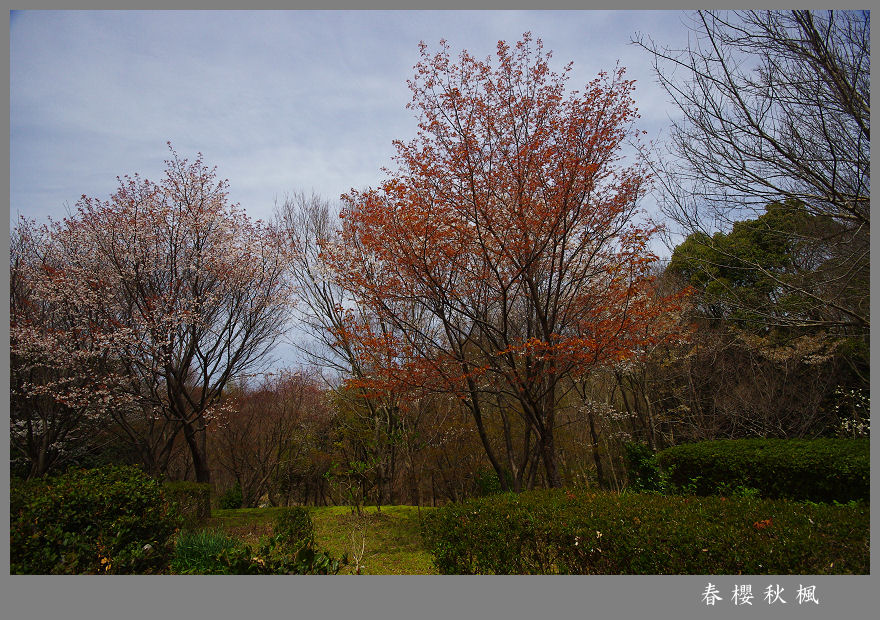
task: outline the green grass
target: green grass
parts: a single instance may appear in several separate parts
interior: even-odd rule
[[[217,562],[216,556],[223,551],[230,551],[235,545],[235,540],[220,529],[209,528],[198,531],[188,532],[182,532],[177,542],[174,559],[171,564],[171,570],[177,574],[223,574],[223,565]]]
[[[429,553],[424,547],[420,533],[419,508],[412,506],[383,506],[378,514],[375,506],[367,507],[363,516],[357,518],[348,506],[315,507],[312,512],[316,546],[328,552],[337,559],[346,553],[350,562],[338,574],[354,574],[360,564],[360,574],[437,574]],[[251,543],[256,542],[261,535],[271,533],[273,520],[282,508],[253,508],[230,510],[214,510],[206,527],[221,528],[229,535]],[[423,515],[432,508],[421,507]]]
[[[272,534],[272,524],[276,516],[282,512],[284,508],[274,507],[269,508],[221,509],[212,509],[212,514],[205,527],[212,527],[221,528],[229,535],[240,539],[247,543],[256,543],[262,535]]]

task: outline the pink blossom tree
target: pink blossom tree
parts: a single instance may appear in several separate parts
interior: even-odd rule
[[[284,329],[291,298],[284,247],[268,225],[252,220],[227,198],[228,182],[216,178],[216,169],[206,167],[200,154],[191,164],[171,149],[172,159],[166,161],[165,177],[159,185],[136,175],[119,179],[119,188],[106,202],[83,195],[70,218],[50,224],[49,236],[57,238],[62,253],[55,270],[60,303],[70,317],[72,329],[103,345],[125,387],[117,402],[127,402],[127,407],[112,409],[117,422],[133,436],[151,425],[132,421],[132,414],[170,423],[169,442],[181,432],[191,455],[196,481],[211,481],[206,452],[205,430],[229,380],[258,369]],[[88,306],[69,302],[90,295]]]
[[[12,460],[25,463],[27,477],[37,477],[82,455],[97,428],[106,422],[111,402],[121,409],[127,405],[127,396],[113,359],[111,335],[98,328],[95,321],[100,300],[93,280],[76,280],[64,266],[77,259],[70,253],[78,249],[65,246],[57,230],[22,219],[13,231],[10,240],[10,415]]]

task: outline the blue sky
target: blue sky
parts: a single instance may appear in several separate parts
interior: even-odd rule
[[[570,88],[579,88],[603,70],[612,70],[619,61],[638,82],[635,96],[649,140],[659,137],[673,111],[655,82],[648,54],[629,42],[640,31],[663,43],[681,47],[687,41],[683,13],[658,11],[26,11],[10,15],[10,217],[62,218],[82,194],[106,199],[116,188],[116,177],[136,172],[155,181],[161,177],[169,140],[181,156],[192,158],[198,152],[230,182],[230,197],[255,218],[270,218],[275,201],[294,191],[314,192],[331,200],[352,188],[375,186],[383,179],[382,166],[392,166],[392,139],[409,139],[417,129],[406,84],[418,59],[418,42],[423,40],[433,49],[445,37],[454,51],[465,49],[481,58],[493,54],[498,39],[516,42],[526,30],[543,40],[545,50],[552,50],[555,70],[574,61]]]

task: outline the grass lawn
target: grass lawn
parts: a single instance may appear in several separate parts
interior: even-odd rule
[[[364,516],[356,517],[348,506],[314,507],[312,515],[314,525],[316,546],[327,551],[335,558],[348,554],[349,564],[340,570],[340,574],[353,574],[360,564],[360,574],[437,574],[429,553],[425,550],[420,536],[418,507],[412,506],[384,506],[378,513],[375,506],[366,507]],[[272,521],[282,508],[252,508],[232,510],[214,510],[206,527],[220,527],[230,535],[254,543],[260,536],[271,532]],[[422,513],[433,509],[421,507]]]

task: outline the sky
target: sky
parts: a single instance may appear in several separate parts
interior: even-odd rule
[[[229,198],[255,219],[269,219],[285,195],[302,192],[334,201],[350,190],[377,186],[386,178],[382,168],[393,168],[394,141],[414,138],[417,125],[406,80],[412,79],[422,40],[434,51],[445,38],[454,56],[464,48],[479,59],[494,56],[498,40],[516,43],[527,30],[553,53],[551,68],[559,73],[571,61],[569,88],[580,89],[601,71],[613,71],[618,64],[627,68],[627,77],[636,80],[635,99],[648,140],[661,139],[675,111],[656,81],[649,54],[629,42],[640,32],[667,46],[682,47],[687,42],[686,14],[672,11],[18,11],[10,16],[10,226],[22,215],[43,222],[72,213],[82,194],[105,200],[118,188],[117,177],[136,174],[161,182],[170,141],[179,156],[193,160],[199,152],[229,183]],[[274,353],[273,367],[285,366],[299,359],[289,340],[300,340],[295,331]]]
[[[161,180],[170,141],[179,155],[193,160],[198,152],[229,183],[230,197],[255,218],[267,219],[285,195],[300,191],[333,200],[349,190],[377,186],[385,177],[382,167],[393,167],[394,139],[411,139],[417,130],[407,80],[413,77],[421,40],[433,50],[445,38],[455,54],[464,48],[481,59],[494,54],[498,39],[516,43],[527,30],[553,52],[552,67],[558,72],[570,61],[574,62],[569,88],[580,88],[601,71],[612,71],[619,62],[636,82],[635,99],[649,140],[663,137],[674,111],[655,79],[648,53],[629,42],[639,31],[666,45],[683,46],[687,39],[684,13],[673,11],[17,11],[10,18],[10,223],[22,215],[40,220],[63,217],[83,194],[106,200],[117,187],[117,176],[138,174],[154,181]]]

